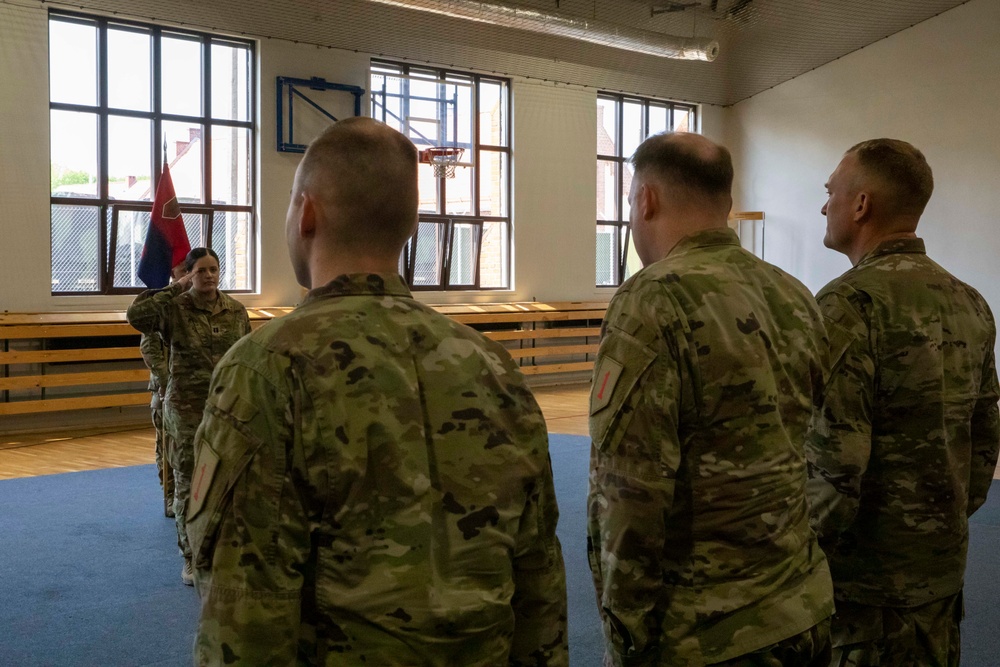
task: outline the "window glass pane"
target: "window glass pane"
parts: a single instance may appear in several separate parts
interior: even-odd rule
[[[440,286],[442,282],[441,270],[443,261],[444,237],[445,226],[443,223],[422,222],[418,223],[416,255],[414,263],[414,271],[413,286]]]
[[[418,167],[419,207],[419,212],[424,213],[430,213],[434,214],[439,213],[439,180],[434,176],[433,167],[429,164],[421,163]]]
[[[634,240],[631,234],[628,234],[628,246],[625,250],[626,254],[625,274],[622,278],[623,281],[632,276],[642,268],[642,264],[634,245]],[[625,243],[625,230],[623,229],[620,234],[621,242]]]
[[[649,131],[647,137],[664,132],[669,129],[669,109],[663,106],[650,105],[648,110],[649,116]]]
[[[151,110],[151,90],[150,35],[130,30],[108,29],[108,102],[110,107],[146,111]]]
[[[115,245],[115,261],[113,287],[120,288],[146,288],[137,275],[138,266],[151,217],[149,212],[125,211],[118,210],[117,238]],[[109,234],[111,226],[109,222]]]
[[[617,284],[616,277],[616,266],[618,254],[617,227],[609,225],[597,225],[596,238],[596,286],[613,286]]]
[[[97,105],[97,26],[57,20],[49,20],[49,67],[50,101],[56,102]]]
[[[480,254],[480,286],[485,289],[492,288],[508,288],[510,285],[508,269],[509,265],[509,222],[504,221],[500,222],[484,222]]]
[[[204,231],[206,231],[205,222],[206,215],[189,212],[183,212],[182,216],[186,233],[188,237],[190,245],[192,248],[204,247],[206,243]]]
[[[597,220],[618,220],[618,194],[617,189],[619,165],[616,161],[604,160],[597,160],[597,199],[596,216]]]
[[[372,118],[385,123],[398,131],[403,131],[403,117],[402,80],[396,76],[392,76],[388,74],[373,74],[371,88]]]
[[[249,205],[251,200],[250,183],[250,165],[251,133],[250,129],[221,126],[213,126],[211,143],[212,157],[212,203],[218,203],[240,205]]]
[[[445,130],[441,134],[446,143],[462,146],[471,147],[474,138],[473,113],[473,93],[474,89],[469,79],[449,77],[449,81],[453,81],[460,85],[454,86],[440,86],[438,95],[444,97],[446,103],[441,105],[442,118]]]
[[[622,116],[623,134],[622,157],[630,158],[644,138],[644,129],[642,119],[642,103],[626,101],[623,106]]]
[[[696,131],[694,124],[694,114],[690,109],[684,108],[675,108],[673,112],[674,120],[674,129],[677,131],[686,131],[684,132]]]
[[[479,194],[480,216],[507,216],[507,195],[508,191],[507,182],[507,157],[505,153],[490,151],[481,151],[479,163],[480,190]]]
[[[219,255],[221,276],[220,288],[224,290],[250,290],[252,283],[252,254],[254,246],[252,234],[251,216],[249,212],[216,212],[213,217],[212,238],[212,249]]]
[[[52,292],[93,292],[99,290],[99,208],[94,206],[79,206],[51,205],[51,252]]]
[[[450,285],[473,285],[475,281],[475,271],[478,260],[478,248],[479,226],[474,224],[455,223],[453,227],[451,246],[451,257],[449,281]]]
[[[628,196],[631,191],[634,169],[631,164],[625,163],[623,166],[624,171],[623,175],[621,200],[621,216],[620,220],[625,222],[629,221],[630,211],[630,205],[628,200]]]
[[[434,80],[411,79],[403,82],[403,90],[408,102],[404,107],[404,118],[407,136],[419,147],[423,147],[431,145],[440,145],[442,134],[442,117],[444,113],[444,104],[440,102],[439,84]]]
[[[144,119],[116,116],[108,116],[108,185],[110,198],[128,200],[151,200],[153,195],[151,176],[151,121]]]
[[[618,106],[617,101],[598,97],[597,102],[597,153],[601,155],[618,156],[617,135],[617,112]]]
[[[163,112],[167,113],[197,116],[202,114],[202,73],[201,42],[194,40],[164,36],[161,41],[162,78],[161,91]]]
[[[185,123],[164,121],[161,126],[165,137],[167,158],[177,198],[180,203],[202,203],[204,199],[203,176],[203,126],[196,123]]]
[[[211,80],[212,98],[212,116],[216,118],[245,121],[249,119],[249,102],[248,79],[250,52],[246,47],[215,43],[211,45],[212,53],[212,76]]]
[[[474,215],[472,184],[473,169],[469,167],[455,167],[455,178],[445,178],[446,198],[446,213],[450,215]]]
[[[96,114],[61,111],[50,111],[51,181],[51,196],[94,197],[98,196],[97,177],[97,152],[98,118]]]
[[[481,81],[479,87],[479,102],[480,144],[507,146],[506,127],[506,115],[507,103],[506,86],[498,82],[486,81]]]

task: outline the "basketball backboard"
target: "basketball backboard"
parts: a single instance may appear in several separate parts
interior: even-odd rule
[[[432,75],[421,76],[412,72],[407,76],[373,67],[371,78],[372,117],[393,127],[411,139],[418,149],[437,148],[463,148],[462,156],[457,166],[472,166],[474,158],[475,88],[470,80],[458,77],[436,78]]]

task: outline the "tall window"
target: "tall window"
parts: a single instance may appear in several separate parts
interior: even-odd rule
[[[401,259],[401,272],[414,290],[510,289],[511,228],[510,205],[509,81],[500,78],[373,60],[371,74],[371,115],[407,135],[421,151],[430,147],[461,148],[453,178],[437,178],[431,164],[419,165],[420,215],[417,231],[408,243]]]
[[[607,93],[599,93],[597,100],[597,187],[596,218],[597,222],[596,286],[617,286],[641,267],[630,237],[628,224],[629,216],[628,195],[632,180],[632,168],[628,161],[640,144],[649,136],[666,131],[697,131],[696,106]]]
[[[169,166],[191,245],[212,247],[220,257],[223,289],[248,292],[255,288],[254,44],[207,34],[103,18],[52,12],[49,21],[51,168],[51,261],[53,294],[133,293],[144,288],[136,273],[149,222],[153,196],[165,160]]]

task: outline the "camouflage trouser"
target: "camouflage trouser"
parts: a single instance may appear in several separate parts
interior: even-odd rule
[[[172,468],[168,460],[165,465],[165,443],[166,437],[163,426],[163,414],[162,407],[151,407],[152,420],[155,430],[155,457],[159,480],[164,496],[165,507],[171,505],[173,501],[173,489],[174,485]]]
[[[178,536],[178,545],[185,558],[190,559],[192,554],[187,534],[186,519],[186,509],[189,502],[194,461],[193,440],[198,423],[188,419],[178,419],[173,421],[167,431],[169,435],[167,453],[169,463],[173,470],[174,482],[174,499],[173,506]]]
[[[900,667],[918,665],[922,667],[958,667],[960,657],[960,625],[964,612],[962,592],[919,607],[910,608],[876,607],[838,601],[832,629],[834,647],[830,667]]]
[[[806,631],[751,653],[719,663],[712,663],[712,667],[826,667],[830,660],[830,620],[826,619]]]

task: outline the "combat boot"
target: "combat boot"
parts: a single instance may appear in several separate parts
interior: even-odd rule
[[[182,582],[185,585],[190,586],[194,585],[193,569],[191,559],[185,558],[181,576]]]

